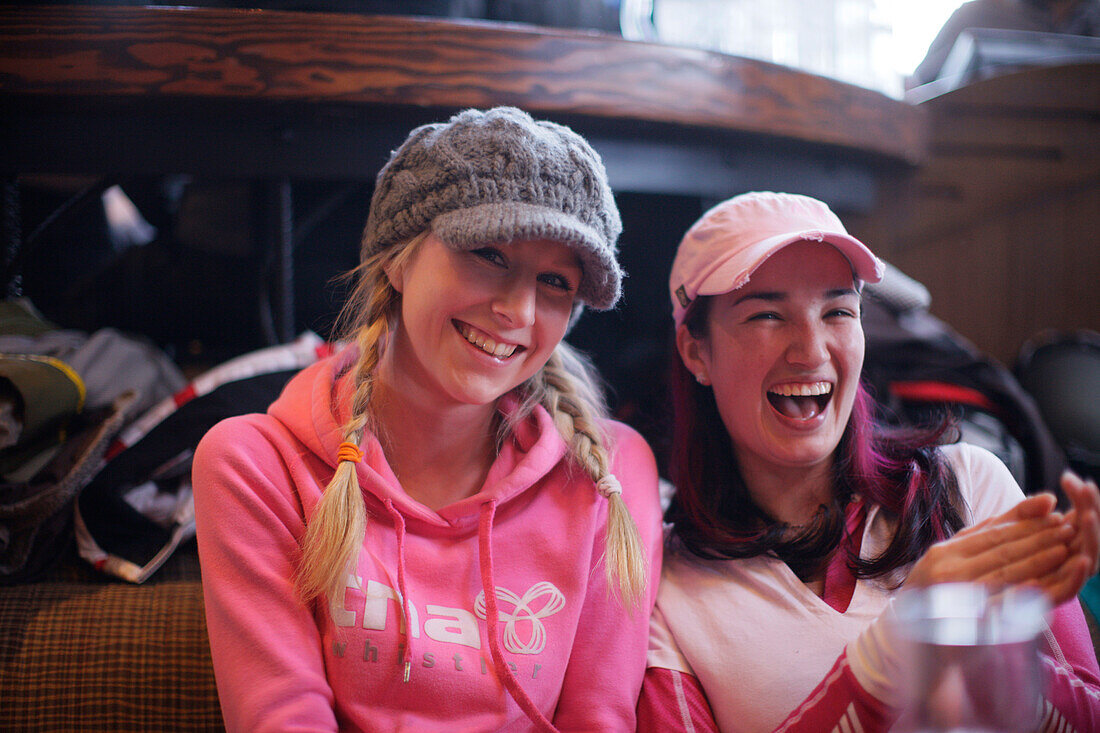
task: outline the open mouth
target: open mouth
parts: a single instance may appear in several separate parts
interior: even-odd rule
[[[807,420],[812,418],[824,411],[832,396],[833,386],[830,382],[814,382],[810,383],[791,383],[778,385],[768,390],[767,397],[770,403],[777,412],[789,418]]]
[[[455,321],[456,330],[470,343],[489,355],[502,360],[510,357],[518,351],[525,350],[521,345],[498,342],[491,338],[483,332],[467,324]]]

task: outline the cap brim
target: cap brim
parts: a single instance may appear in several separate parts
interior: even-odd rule
[[[548,240],[560,242],[572,248],[580,259],[583,275],[577,298],[593,309],[605,310],[614,306],[620,295],[622,273],[617,262],[606,254],[602,238],[593,228],[575,218],[555,209],[518,202],[495,202],[452,210],[439,215],[431,223],[432,230],[449,246],[455,249],[468,249],[492,243],[506,243],[519,240]]]
[[[830,244],[843,254],[850,264],[855,278],[862,282],[879,282],[883,277],[885,266],[860,240],[844,233],[815,230],[805,230],[766,238],[745,249],[739,250],[733,249],[725,259],[720,260],[696,286],[690,294],[691,301],[687,306],[677,305],[674,309],[674,320],[677,326],[681,324],[691,304],[700,296],[720,295],[738,289],[748,283],[753,273],[770,257],[788,245],[802,241],[815,241]]]
[[[878,282],[883,276],[884,264],[860,241],[849,235],[833,232],[806,231],[780,235],[762,240],[751,247],[735,254],[714,268],[697,286],[695,295],[719,295],[738,289],[748,283],[753,273],[768,259],[786,246],[802,241],[815,241],[830,244],[840,251],[850,263],[855,278],[864,282]]]

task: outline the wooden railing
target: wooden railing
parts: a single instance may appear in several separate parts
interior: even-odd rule
[[[535,112],[605,119],[622,126],[631,121],[743,133],[835,146],[911,163],[919,162],[924,152],[918,111],[881,94],[777,65],[698,50],[629,41],[602,33],[551,30],[522,25],[377,16],[244,10],[118,7],[19,7],[0,10],[0,95],[80,98],[242,100],[447,108],[515,104]]]

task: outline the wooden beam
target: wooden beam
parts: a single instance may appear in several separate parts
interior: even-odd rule
[[[910,164],[923,160],[924,136],[920,110],[876,92],[774,64],[705,51],[632,41],[603,33],[542,29],[527,25],[382,16],[227,9],[98,6],[94,7],[19,7],[0,10],[0,95],[140,99],[147,105],[157,100],[223,99],[443,108],[513,104],[544,115],[570,115],[744,133],[833,146]]]

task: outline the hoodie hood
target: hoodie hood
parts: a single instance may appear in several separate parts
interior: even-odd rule
[[[357,466],[358,477],[369,511],[387,510],[387,503],[401,513],[409,532],[467,531],[477,527],[480,506],[492,501],[499,507],[525,492],[551,471],[566,455],[567,447],[545,409],[537,406],[531,416],[521,423],[505,443],[478,492],[436,512],[409,497],[404,491],[389,465],[376,436],[368,431],[360,443],[365,458]],[[335,356],[312,365],[294,377],[268,411],[314,454],[321,457],[335,470],[339,445],[343,439],[342,427],[349,417],[354,387],[350,372],[357,356],[356,347],[347,347]],[[509,394],[500,400],[499,409],[505,418],[518,407],[518,401]]]

